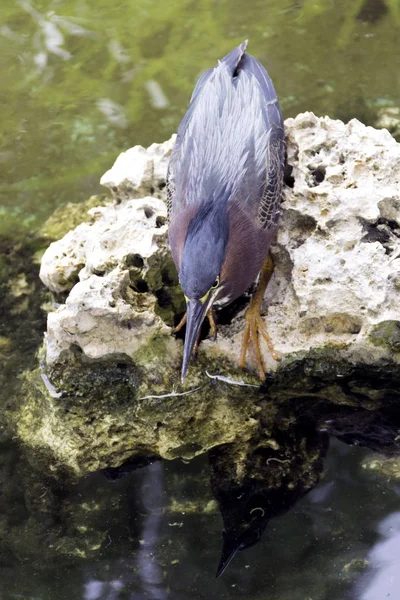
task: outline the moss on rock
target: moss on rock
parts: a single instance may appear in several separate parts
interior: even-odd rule
[[[63,360],[47,372],[43,381],[39,370],[25,374],[17,423],[19,437],[25,444],[40,451],[52,470],[67,469],[74,477],[106,467],[116,467],[135,455],[150,454],[168,459],[181,458],[190,459],[220,444],[249,439],[258,426],[259,400],[262,396],[257,388],[244,388],[208,378],[204,373],[204,355],[194,368],[187,386],[180,385],[180,357],[175,339],[167,336],[156,336],[138,350],[133,358],[112,356],[102,360],[90,360],[77,349],[65,354]],[[268,405],[268,411],[271,417],[274,413],[273,405]]]
[[[94,222],[95,217],[87,213],[92,208],[105,205],[111,201],[109,197],[105,195],[94,195],[85,201],[77,203],[70,202],[57,208],[53,214],[49,217],[39,231],[39,236],[43,237],[47,242],[47,246],[49,240],[57,240],[61,238],[71,230],[75,229],[79,225],[84,222]]]
[[[383,321],[374,326],[370,334],[369,339],[374,345],[386,348],[393,352],[397,353],[400,352],[400,321],[390,320]]]

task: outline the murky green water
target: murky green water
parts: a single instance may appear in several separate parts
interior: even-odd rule
[[[82,0],[2,0],[0,11],[0,402],[3,415],[12,405],[19,371],[33,364],[35,347],[40,343],[44,324],[36,267],[30,257],[41,244],[30,235],[57,207],[69,201],[77,202],[100,191],[99,178],[124,148],[165,140],[177,129],[198,75],[245,38],[249,38],[249,50],[266,65],[274,81],[286,118],[306,109],[346,120],[356,117],[372,125],[381,107],[400,105],[400,2],[396,0],[285,0],[242,2],[235,0],[133,0],[129,2]],[[214,580],[221,547],[222,520],[210,484],[206,458],[190,463],[155,463],[111,483],[98,473],[72,487],[59,485],[50,499],[30,471],[0,417],[0,600],[29,599],[141,600],[239,598],[278,600],[375,600],[400,598],[399,558],[400,507],[400,479],[371,476],[361,465],[370,450],[351,447],[333,438],[320,484],[283,516],[270,522],[260,543],[237,555],[222,578]],[[12,275],[15,293],[9,301],[9,279]]]
[[[400,29],[400,6],[397,0],[303,0],[258,0],[244,4],[236,0],[140,0],[121,2],[79,0],[3,0],[0,9],[0,121],[0,202],[2,212],[17,217],[13,224],[33,226],[63,202],[80,200],[99,190],[98,180],[122,150],[138,143],[145,145],[169,138],[181,119],[197,77],[242,40],[249,37],[249,51],[266,65],[275,83],[285,116],[293,116],[304,109],[344,119],[356,117],[368,122],[374,121],[377,105],[398,103],[400,95],[398,38]],[[2,228],[12,225],[3,218]]]

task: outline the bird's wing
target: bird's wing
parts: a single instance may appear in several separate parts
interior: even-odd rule
[[[175,166],[179,157],[182,140],[185,134],[188,123],[189,123],[196,106],[197,100],[203,87],[212,74],[215,69],[210,69],[201,76],[198,81],[192,95],[189,108],[179,126],[176,140],[168,166],[166,182],[167,196],[167,219],[170,223],[173,199],[176,191],[175,176]]]
[[[261,173],[262,192],[259,196],[258,219],[264,229],[274,228],[278,222],[280,211],[280,201],[282,192],[285,155],[285,140],[283,119],[275,90],[269,75],[259,62],[251,56],[245,56],[243,68],[255,78],[260,87],[263,100],[260,104],[264,122],[268,135],[267,143],[262,143],[263,137],[259,131],[259,138],[261,142],[256,149],[260,154],[254,162],[254,166],[261,165],[264,157],[265,165],[264,178]],[[256,182],[261,174],[254,173]]]
[[[285,142],[280,137],[273,135],[271,138],[267,148],[266,173],[264,188],[261,198],[258,211],[258,219],[261,225],[265,229],[269,229],[277,226],[280,214],[280,204],[282,192],[285,154]]]

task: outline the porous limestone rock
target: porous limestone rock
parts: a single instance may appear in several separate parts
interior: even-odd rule
[[[384,130],[378,131],[355,120],[347,124],[306,113],[286,121],[288,160],[292,173],[285,191],[280,229],[273,250],[276,268],[266,296],[265,305],[269,329],[277,350],[283,355],[331,344],[362,354],[362,360],[373,361],[386,353],[391,359],[398,348],[388,339],[377,340],[374,334],[381,323],[391,322],[395,331],[400,312],[400,145]],[[130,199],[120,205],[90,210],[89,215],[98,217],[94,224],[82,224],[48,249],[42,260],[41,278],[52,291],[58,292],[73,289],[64,306],[48,317],[51,328],[60,320],[60,328],[55,331],[59,343],[70,311],[75,311],[77,320],[82,319],[82,331],[87,335],[89,326],[87,313],[103,304],[104,310],[123,314],[123,309],[110,306],[114,302],[124,302],[124,292],[131,281],[130,293],[139,294],[148,309],[156,299],[155,293],[170,281],[177,282],[168,252],[165,204],[159,199],[147,197],[139,200]],[[124,159],[113,179],[122,195],[127,179],[137,183],[129,198],[144,186],[153,185],[155,157],[163,156],[156,168],[166,176],[166,164],[164,159],[172,145],[171,140],[159,146],[152,144],[145,165],[145,151],[140,147],[133,148],[131,154],[140,156],[138,168]],[[237,356],[240,348],[238,326],[224,330],[216,346],[230,356]],[[278,368],[266,349],[264,358],[272,370]],[[109,353],[105,345],[96,355],[112,354],[114,349],[111,335]],[[65,332],[67,346],[72,342],[70,325]],[[73,334],[76,343],[80,345],[79,323]],[[138,180],[135,172],[139,169],[142,174]],[[52,344],[50,331],[47,343]]]
[[[173,135],[169,140],[161,144],[154,143],[147,149],[139,145],[129,149],[119,155],[112,168],[105,173],[102,177],[100,183],[111,190],[116,201],[118,202],[134,197],[138,197],[150,194],[154,196],[160,197],[165,186],[165,178],[169,159],[177,136]]]
[[[257,381],[250,370],[239,372],[236,366],[243,328],[243,302],[223,311],[217,343],[207,339],[201,344],[198,361],[191,364],[185,384],[181,387],[179,375],[183,342],[169,335],[184,310],[184,301],[167,243],[166,209],[163,200],[167,162],[174,138],[162,145],[129,150],[102,180],[112,189],[116,202],[89,211],[90,219],[50,246],[42,258],[41,278],[62,304],[48,316],[44,380],[48,387],[29,397],[20,412],[19,435],[29,445],[45,448],[61,464],[80,474],[98,468],[118,465],[132,455],[145,452],[168,458],[182,456],[189,458],[224,443],[248,441],[257,427],[254,398],[264,399],[264,391],[228,383],[231,378],[255,385]],[[398,383],[387,383],[399,373],[400,343],[400,146],[385,129],[379,131],[352,119],[348,124],[306,113],[285,121],[289,170],[283,199],[281,224],[273,250],[276,269],[265,297],[264,312],[275,347],[284,359],[278,365],[263,348],[263,357],[270,373],[276,372],[268,396],[278,402],[312,394],[344,404],[374,406],[397,395]],[[263,424],[268,423],[276,409],[262,403]],[[209,378],[217,373],[229,381]]]
[[[155,332],[165,329],[164,322],[155,314],[156,294],[163,286],[163,274],[168,273],[171,261],[167,246],[166,208],[162,200],[149,197],[115,206],[110,204],[103,207],[92,208],[88,213],[94,222],[81,224],[58,242],[52,243],[42,258],[40,277],[47,287],[56,293],[70,292],[63,304],[48,316],[47,341],[47,364],[52,365],[63,351],[67,351],[72,346],[78,346],[89,359],[120,354],[129,356]]]

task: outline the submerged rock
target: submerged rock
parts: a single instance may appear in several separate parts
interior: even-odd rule
[[[168,246],[164,192],[167,161],[174,139],[146,150],[138,146],[124,154],[102,180],[113,191],[114,201],[89,211],[89,219],[49,247],[42,259],[40,278],[61,303],[49,316],[43,356],[44,386],[32,374],[20,412],[19,435],[28,445],[44,449],[54,462],[80,474],[99,468],[116,467],[130,457],[146,453],[166,458],[194,456],[222,444],[247,442],[260,424],[256,400],[265,397],[266,388],[260,390],[251,370],[239,372],[236,366],[243,327],[244,299],[221,311],[218,342],[205,341],[201,344],[198,362],[191,365],[184,387],[180,383],[182,341],[169,335],[183,313],[185,304]],[[275,347],[283,361],[275,364],[265,347],[263,358],[273,376],[268,384],[269,396],[277,403],[309,395],[351,405],[376,406],[398,395],[400,287],[400,145],[384,130],[378,131],[355,120],[347,124],[307,113],[286,121],[289,172],[283,197],[281,225],[273,249],[276,269],[266,295],[263,309]],[[265,422],[274,418],[275,410],[271,404],[261,410]],[[231,384],[240,380],[252,387]]]

